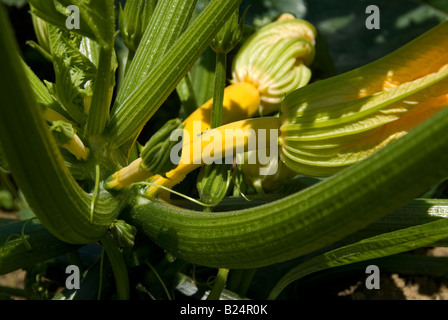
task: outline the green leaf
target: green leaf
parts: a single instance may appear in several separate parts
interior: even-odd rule
[[[64,7],[60,2],[53,0],[27,0],[30,5],[31,9],[31,13],[37,16],[51,24],[58,27],[62,29],[66,29],[66,22],[69,16],[69,13],[65,11],[67,6]],[[83,24],[80,29],[72,29],[77,33],[81,35],[87,36],[95,39],[95,35],[93,31],[87,28],[87,26]],[[71,5],[74,3],[70,3],[67,5]]]
[[[448,238],[448,220],[445,219],[384,234],[363,240],[357,243],[339,248],[325,253],[305,262],[293,269],[283,276],[270,293],[268,299],[275,299],[282,290],[292,282],[312,273],[330,268],[358,262],[383,257],[408,251],[432,244],[439,240]]]
[[[68,113],[61,103],[50,93],[48,89],[25,62],[21,60],[25,73],[38,104],[44,109],[47,108],[51,109],[66,117],[69,117]]]
[[[36,43],[33,41],[28,41],[29,45],[34,48],[42,54],[47,60],[51,61],[50,47],[48,33],[48,23],[35,15],[31,15],[32,17],[32,21],[35,33],[38,43]]]
[[[109,46],[113,45],[115,28],[110,23],[111,17],[113,21],[114,11],[114,0],[99,0],[95,1],[83,0],[27,0],[31,7],[31,12],[42,19],[62,29],[67,29],[66,24],[70,17],[71,12],[66,8],[75,4],[79,10],[80,29],[73,28],[71,31],[80,35],[85,36],[97,41],[103,46]]]
[[[50,132],[52,132],[54,138],[59,145],[63,145],[67,143],[71,140],[74,139],[75,131],[72,125],[63,121],[53,121],[50,127]]]
[[[94,35],[93,39],[98,41],[103,46],[113,46],[115,28],[114,19],[115,13],[114,4],[114,0],[98,0],[94,1],[86,0],[57,0],[66,7],[73,5],[77,6],[79,9],[81,24],[81,30],[85,27],[89,32]],[[76,28],[72,30],[76,33]]]
[[[56,2],[52,0],[26,0],[30,5],[31,9],[31,13],[52,24],[61,28],[66,27],[65,24],[68,15],[63,14],[63,8]]]
[[[55,88],[55,92],[69,114],[74,119],[80,124],[84,123],[86,119],[84,111],[84,98],[92,95],[93,88],[92,88],[94,80],[96,77],[97,68],[90,60],[79,51],[79,47],[81,42],[81,38],[76,36],[74,37],[68,32],[50,25],[48,26],[50,41],[51,51],[56,78]]]
[[[80,246],[71,245],[60,240],[53,235],[38,222],[35,220],[29,220],[25,221],[9,221],[11,222],[0,226],[0,275],[6,274],[15,270],[28,267],[77,249]]]

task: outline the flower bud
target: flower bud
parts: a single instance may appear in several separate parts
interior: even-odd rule
[[[241,39],[243,33],[244,21],[247,10],[243,13],[243,16],[240,21],[238,20],[239,16],[239,10],[237,9],[222,28],[220,30],[210,44],[212,49],[217,53],[226,54],[230,52],[238,43]]]
[[[247,40],[236,55],[233,66],[233,83],[247,82],[253,84],[260,92],[261,100],[259,111],[261,115],[266,115],[279,110],[280,105],[286,94],[306,85],[311,77],[311,72],[307,66],[313,61],[315,53],[315,40],[316,32],[314,27],[306,21],[297,19],[283,19],[272,23],[260,29]]]
[[[50,128],[50,132],[52,132],[54,138],[59,145],[63,145],[68,144],[70,140],[74,139],[75,133],[74,129],[72,125],[66,122],[62,121],[55,121],[51,124]]]
[[[127,166],[116,172],[107,179],[105,183],[105,188],[109,190],[119,190],[128,187],[133,184],[147,179],[154,175],[160,175],[164,176],[168,172],[176,167],[176,164],[171,161],[171,156],[172,148],[180,142],[175,141],[171,141],[170,137],[172,132],[177,129],[183,129],[183,125],[181,119],[172,119],[159,129],[151,138],[141,150],[140,157]]]
[[[86,148],[80,138],[76,134],[75,130],[71,124],[64,121],[53,121],[50,127],[50,131],[53,135],[56,141],[59,146],[66,149],[75,156],[79,160],[86,160],[88,157],[90,152],[88,148]]]
[[[240,166],[244,175],[247,185],[255,189],[257,193],[262,194],[269,192],[274,191],[278,189],[283,185],[284,185],[286,180],[295,176],[297,173],[290,169],[278,158],[271,159],[266,165],[262,165],[258,163],[254,164],[249,164],[247,160],[252,156],[250,154],[257,151],[251,151],[244,154],[244,162]],[[260,175],[260,169],[263,168],[267,171],[272,172],[274,174],[266,175]]]
[[[121,220],[115,220],[111,225],[110,230],[113,240],[116,246],[121,247],[131,247],[134,245],[134,241],[137,230],[134,226],[130,225],[125,222]]]
[[[232,165],[226,164],[217,164],[213,163],[202,167],[199,173],[197,180],[197,186],[199,193],[201,201],[206,204],[215,204],[222,200],[227,193],[230,181],[230,172],[232,168]]]
[[[119,27],[123,41],[128,48],[133,51],[136,51],[157,4],[157,0],[127,0],[123,10],[120,6],[119,21]]]
[[[159,174],[163,175],[167,172],[175,168],[177,166],[171,161],[170,154],[173,147],[180,142],[170,140],[171,132],[177,129],[182,129],[183,125],[181,119],[174,119],[169,121],[158,131],[150,139],[143,148],[140,156],[142,160],[141,167],[145,170],[154,174]]]

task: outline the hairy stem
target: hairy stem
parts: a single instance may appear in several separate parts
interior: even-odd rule
[[[214,92],[212,112],[212,117],[211,128],[219,127],[222,123],[223,105],[224,91],[226,83],[226,75],[227,55],[222,53],[216,53],[216,64],[215,79]]]
[[[120,300],[129,300],[130,296],[130,290],[128,274],[126,265],[122,254],[119,248],[115,246],[112,239],[107,235],[100,241],[105,251],[111,263],[111,264],[115,279],[117,292],[117,298]]]

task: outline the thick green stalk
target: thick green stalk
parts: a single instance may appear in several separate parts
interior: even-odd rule
[[[65,166],[60,152],[43,118],[42,111],[38,106],[19,59],[18,50],[8,18],[4,9],[0,6],[0,47],[5,48],[0,51],[0,59],[4,62],[0,66],[0,94],[3,98],[0,113],[0,138],[2,147],[14,178],[34,212],[45,227],[56,236],[62,240],[71,243],[86,243],[93,242],[101,238],[105,233],[118,214],[119,205],[118,201],[107,194],[102,194],[97,201],[93,222],[90,222],[90,210],[91,196],[81,189]]]
[[[294,281],[312,273],[330,268],[358,262],[405,252],[426,246],[429,246],[439,240],[446,239],[448,232],[448,220],[445,219],[384,234],[363,240],[359,242],[332,250],[307,261],[291,270],[281,278],[269,295],[267,299],[275,299],[284,288]]]
[[[229,270],[224,268],[220,268],[216,277],[215,282],[212,288],[208,297],[207,296],[207,300],[219,300],[221,296],[222,292],[225,287],[227,280],[229,272]]]
[[[216,53],[216,63],[215,80],[214,91],[213,104],[211,113],[212,117],[211,128],[219,127],[222,123],[223,103],[224,94],[224,90],[226,85],[226,74],[227,58],[227,54],[223,53]]]
[[[226,79],[227,53],[216,52],[216,63],[214,83],[214,87],[213,102],[211,112],[211,129],[216,128],[222,125],[224,92],[226,84]],[[198,178],[198,183],[203,184],[207,184],[207,180],[212,181],[216,180],[216,182],[226,182],[220,175],[216,176],[220,169],[224,169],[224,175],[226,172],[226,168],[229,166],[210,164],[200,169],[202,170]],[[205,187],[200,190],[201,199],[204,196],[209,197],[215,203],[219,195],[213,194],[212,188]],[[204,212],[212,212],[212,207],[204,207]],[[221,197],[224,198],[227,191],[227,187]],[[212,186],[215,183],[211,183]]]
[[[110,94],[111,85],[113,79],[110,77],[114,74],[111,74],[113,54],[113,46],[105,46],[100,49],[99,63],[97,69],[97,77],[94,86],[93,94],[89,113],[86,125],[86,131],[92,136],[99,136],[103,131],[109,118],[109,111],[111,99]]]
[[[30,84],[32,90],[35,96],[37,103],[44,107],[52,109],[57,112],[63,116],[68,118],[69,116],[67,112],[61,103],[54,98],[49,92],[47,88],[44,84],[22,59],[21,61],[27,78]]]
[[[127,71],[122,85],[116,99],[114,108],[120,107],[123,102],[141,82],[154,67],[161,60],[183,32],[188,24],[197,1],[195,0],[159,0],[144,34],[136,51],[128,61]]]
[[[257,270],[256,268],[252,269],[245,269],[244,272],[242,280],[239,286],[238,291],[236,291],[240,296],[244,297],[246,296],[253,279]]]
[[[100,264],[99,268],[100,268],[99,274],[98,289],[97,296],[97,300],[101,300],[103,284],[104,268],[105,249],[103,245],[103,251],[102,249],[100,260]],[[116,287],[117,289],[117,286]]]
[[[448,134],[448,108],[446,108],[401,138],[366,159],[315,185],[288,197],[259,207],[237,211],[206,213],[177,208],[160,200],[152,201],[142,198],[138,199],[128,214],[128,218],[164,249],[185,261],[213,267],[236,268],[253,268],[285,261],[325,247],[368,225],[412,200],[448,176],[448,142],[446,138]]]
[[[128,276],[127,269],[123,256],[119,248],[114,245],[112,238],[108,234],[100,240],[103,246],[111,264],[115,279],[117,292],[117,298],[120,300],[129,300],[130,296],[130,291],[129,280]]]
[[[103,41],[99,42],[100,48],[97,69],[96,79],[94,83],[93,94],[90,108],[86,125],[86,131],[92,136],[99,136],[103,131],[109,118],[111,98],[111,91],[115,82],[114,74],[115,69],[113,59],[115,59],[114,48],[115,18],[115,12],[114,1],[110,0],[101,0],[100,7],[106,12],[101,12],[102,22],[98,31]],[[87,7],[82,9],[87,11]]]
[[[129,141],[134,141],[137,136],[147,122],[176,87],[179,82],[187,73],[206,48],[215,34],[222,26],[240,4],[242,0],[229,0],[224,7],[221,1],[212,1],[182,35],[159,63],[153,67],[144,79],[123,102],[112,116],[105,133],[113,146],[120,146]]]

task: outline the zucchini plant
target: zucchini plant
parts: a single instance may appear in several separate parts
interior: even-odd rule
[[[21,57],[5,8],[0,6],[0,93],[2,97],[0,113],[0,163],[3,176],[10,176],[33,215],[30,219],[0,224],[0,274],[48,263],[74,265],[84,270],[80,285],[46,297],[57,299],[165,299],[185,295],[188,286],[201,287],[209,299],[246,298],[256,270],[289,262],[289,267],[260,298],[277,299],[289,284],[312,273],[334,267],[400,254],[416,248],[443,244],[448,235],[447,209],[448,145],[448,22],[443,22],[401,48],[358,69],[314,82],[312,65],[318,54],[316,27],[287,13],[256,29],[244,25],[248,8],[241,10],[241,0],[213,0],[199,10],[195,0],[128,0],[123,7],[116,7],[113,0],[28,0],[37,38],[31,45],[54,66],[55,82],[42,81]],[[163,110],[174,93],[178,112],[143,142],[141,134],[158,110]],[[127,47],[127,56],[117,50],[117,38]],[[115,286],[108,286],[107,277],[113,277]],[[67,23],[79,17],[79,25]],[[211,282],[198,281],[216,275]]]

